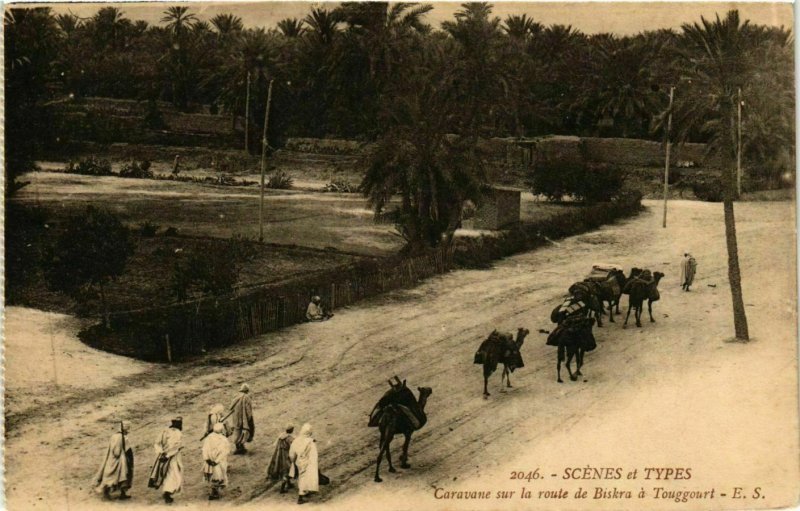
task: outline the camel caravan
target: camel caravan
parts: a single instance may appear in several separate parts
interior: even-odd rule
[[[665,274],[633,267],[627,278],[619,265],[594,265],[589,275],[582,281],[572,284],[564,301],[552,310],[550,320],[557,325],[552,332],[539,330],[549,335],[545,344],[557,347],[557,382],[564,383],[560,375],[562,362],[566,365],[571,380],[576,381],[581,374],[585,353],[594,350],[597,345],[592,329],[595,324],[600,328],[607,307],[610,322],[614,322],[614,308],[619,315],[622,295],[628,295],[628,306],[623,328],[626,328],[632,309],[637,327],[641,327],[641,315],[646,300],[651,322],[655,322],[652,313],[652,304],[660,299],[658,284]],[[412,434],[427,424],[425,406],[433,390],[428,387],[418,387],[418,398],[405,382],[394,376],[394,381],[389,380],[390,389],[382,396],[370,414],[369,426],[379,428],[380,438],[374,481],[381,482],[380,465],[385,456],[391,473],[396,473],[390,450],[391,442],[396,435],[402,434],[405,438],[400,459],[400,468],[409,469],[408,454]],[[525,365],[520,351],[530,330],[520,327],[515,335],[495,330],[482,342],[474,356],[474,363],[482,365],[484,379],[483,398],[489,398],[488,379],[502,363],[501,386],[511,387],[510,374]],[[572,371],[572,359],[576,360],[576,371]]]
[[[557,325],[553,331],[539,330],[548,334],[546,344],[557,347],[557,382],[563,383],[560,374],[562,362],[566,365],[571,380],[576,381],[581,374],[585,353],[596,349],[596,341],[591,330],[596,323],[600,328],[607,307],[610,322],[614,322],[614,308],[619,315],[622,295],[629,295],[628,306],[623,328],[626,328],[632,309],[637,327],[641,327],[641,317],[644,304],[646,300],[651,322],[655,322],[652,313],[652,304],[660,299],[658,284],[665,274],[639,268],[632,268],[628,277],[619,265],[594,265],[590,274],[583,280],[569,286],[567,298],[552,310],[551,321]],[[489,398],[488,379],[500,363],[504,366],[501,378],[501,386],[505,380],[511,388],[510,373],[524,366],[520,350],[529,330],[520,327],[515,340],[511,333],[501,333],[495,330],[483,341],[474,357],[474,363],[483,365],[484,383],[484,398]],[[571,366],[573,358],[576,362],[576,370],[573,374]]]

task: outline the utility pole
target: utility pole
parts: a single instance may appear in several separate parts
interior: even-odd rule
[[[742,169],[741,165],[742,147],[742,102],[741,87],[739,87],[737,93],[737,114],[738,118],[737,123],[737,186],[737,197],[741,196],[742,190]]]
[[[265,111],[265,116],[263,130],[261,164],[260,189],[259,218],[259,242],[263,242],[263,219],[264,197],[265,176],[266,168],[266,155],[268,143],[267,139],[269,116],[272,94],[273,80],[270,80],[268,90],[268,96]]]
[[[666,140],[665,157],[664,188],[663,195],[664,193],[663,220],[662,227],[666,229],[667,223],[667,213],[668,191],[669,170],[670,162],[670,136],[672,119],[672,115],[674,91],[674,87],[670,87],[668,114],[668,120],[665,139]]]
[[[248,70],[247,76],[246,99],[245,124],[245,138],[244,142],[245,152],[249,155],[249,118],[250,110],[249,106],[250,102],[250,73]]]

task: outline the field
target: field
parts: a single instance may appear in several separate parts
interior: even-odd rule
[[[146,364],[87,349],[73,339],[78,326],[72,318],[17,308],[8,309],[6,360],[8,368],[43,367],[35,374],[12,369],[6,376],[6,490],[9,508],[51,509],[100,507],[88,485],[118,419],[131,420],[137,471],[129,507],[158,505],[160,495],[145,487],[154,439],[174,415],[184,416],[185,489],[176,499],[177,506],[205,507],[205,489],[200,476],[200,439],[207,409],[215,402],[229,403],[241,382],[249,382],[255,404],[256,436],[247,455],[232,457],[226,501],[254,508],[295,508],[293,494],[281,495],[264,480],[273,441],[287,421],[313,423],[323,470],[333,481],[318,498],[336,509],[369,509],[381,502],[393,509],[500,509],[581,507],[572,500],[499,500],[459,502],[436,500],[435,489],[569,490],[604,486],[653,492],[654,485],[682,489],[747,487],[761,486],[766,497],[759,501],[699,501],[592,499],[590,505],[602,509],[708,509],[795,506],[798,479],[795,219],[793,204],[786,202],[739,203],[736,208],[745,301],[753,340],[748,344],[728,342],[733,333],[721,204],[671,201],[668,229],[662,230],[659,202],[648,201],[646,214],[498,262],[489,270],[457,271],[340,311],[331,321],[290,327],[180,366]],[[656,322],[622,330],[620,322],[595,330],[600,347],[587,355],[581,382],[555,382],[555,353],[538,329],[550,329],[549,314],[572,282],[584,276],[596,261],[646,267],[666,273],[654,311]],[[432,386],[427,425],[413,436],[409,469],[390,475],[383,464],[383,485],[372,483],[378,431],[366,427],[368,413],[395,373],[415,387]],[[512,374],[514,388],[501,392],[498,373],[490,379],[491,398],[483,400],[481,370],[471,362],[476,348],[493,328],[509,331],[521,326],[532,330],[522,350],[526,365]],[[692,481],[562,481],[563,468],[586,467],[691,467]],[[679,290],[678,263],[688,249],[699,261],[698,277],[690,294]],[[541,468],[547,479],[530,483],[510,480],[510,472]],[[88,363],[97,368],[97,378],[83,378]]]
[[[37,172],[24,177],[31,183],[18,193],[13,201],[28,206],[38,206],[45,210],[50,221],[50,233],[58,232],[58,222],[90,205],[112,210],[138,233],[141,226],[149,223],[159,228],[155,237],[137,236],[137,248],[123,276],[108,287],[109,310],[131,310],[174,301],[170,288],[173,268],[192,254],[236,236],[251,240],[258,239],[259,196],[256,188],[166,181],[87,176],[50,172]],[[265,245],[256,247],[257,257],[241,266],[237,289],[280,281],[310,272],[329,270],[366,257],[381,257],[394,253],[402,247],[402,239],[396,234],[392,225],[375,223],[364,198],[357,194],[321,193],[314,188],[321,183],[312,179],[305,182],[311,189],[295,190],[267,190],[265,195],[264,230]],[[74,302],[48,290],[42,278],[25,288],[14,290],[13,298],[16,303],[33,305],[41,309],[64,312],[75,310]],[[537,201],[529,194],[524,194],[521,213],[523,220],[544,219],[575,206]],[[96,300],[88,304],[86,312],[95,313],[100,307]],[[178,236],[164,236],[164,231],[170,227],[177,229]],[[470,236],[481,235],[481,231],[464,230],[459,235]],[[201,177],[208,174],[200,170],[189,173]]]

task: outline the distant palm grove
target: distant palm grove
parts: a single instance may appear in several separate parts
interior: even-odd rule
[[[622,37],[608,33],[588,35],[565,25],[545,26],[526,15],[493,16],[491,3],[465,3],[452,19],[433,27],[425,21],[430,4],[347,3],[311,9],[303,19],[282,19],[275,28],[245,28],[241,18],[224,13],[202,21],[190,6],[168,7],[159,26],[125,18],[124,7],[102,7],[90,18],[54,13],[48,8],[10,8],[5,15],[7,146],[12,148],[9,164],[22,166],[46,134],[46,105],[68,98],[105,97],[171,102],[182,111],[196,111],[202,104],[221,114],[244,117],[249,74],[252,151],[257,149],[269,81],[274,81],[269,140],[279,141],[287,136],[336,137],[377,142],[390,134],[420,148],[422,135],[433,144],[444,134],[478,137],[560,134],[643,138],[662,141],[670,87],[676,87],[672,139],[714,143],[723,149],[732,147],[730,124],[740,91],[745,105],[745,157],[774,169],[793,167],[794,122],[793,41],[789,29],[748,24],[734,10],[714,20],[695,20],[678,31],[666,29]]]

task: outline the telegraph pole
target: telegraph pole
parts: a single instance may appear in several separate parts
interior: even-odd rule
[[[250,73],[248,70],[247,76],[246,99],[245,125],[245,138],[244,142],[245,152],[249,154],[249,118],[250,110],[249,106],[250,102]]]
[[[263,130],[261,164],[260,187],[259,220],[259,242],[263,242],[263,219],[264,197],[265,176],[266,168],[266,155],[268,143],[267,138],[269,115],[272,94],[273,80],[270,80],[268,90],[268,96],[265,111],[265,116]]]
[[[669,168],[670,164],[670,137],[672,118],[672,113],[674,93],[674,87],[670,87],[668,115],[668,121],[666,131],[665,165],[663,198],[664,202],[663,211],[663,220],[662,227],[666,229],[667,223],[667,213],[668,191]]]
[[[737,171],[737,197],[741,196],[742,190],[742,169],[741,165],[742,147],[742,100],[741,89],[739,86],[737,93]]]

